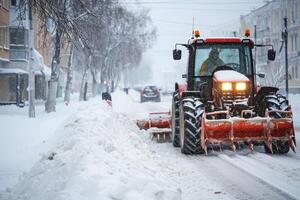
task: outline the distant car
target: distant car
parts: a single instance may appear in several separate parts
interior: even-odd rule
[[[158,87],[156,86],[150,85],[152,86],[145,86],[141,92],[140,95],[141,99],[141,103],[148,101],[154,101],[159,102],[161,101],[160,94]]]

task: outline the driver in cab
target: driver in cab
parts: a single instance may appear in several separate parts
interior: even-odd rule
[[[214,48],[210,51],[209,56],[203,63],[202,63],[199,74],[201,75],[199,76],[204,76],[211,75],[213,71],[216,67],[224,65],[224,63],[219,57],[219,51],[215,48]]]

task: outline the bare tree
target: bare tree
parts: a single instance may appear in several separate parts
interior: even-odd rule
[[[48,96],[45,106],[46,112],[50,112],[55,111],[56,97],[56,93],[59,75],[60,63],[60,55],[63,38],[67,38],[74,46],[72,51],[76,50],[76,54],[81,54],[80,66],[82,74],[82,78],[80,100],[84,98],[84,94],[86,94],[87,76],[90,71],[93,84],[93,94],[96,95],[97,91],[97,85],[104,82],[113,83],[120,80],[120,75],[125,68],[124,66],[131,67],[137,66],[142,57],[142,53],[149,47],[155,37],[155,30],[151,25],[151,20],[147,11],[141,10],[137,12],[129,11],[116,0],[97,0],[31,0],[30,5],[38,15],[42,23],[41,29],[46,35],[51,33],[54,37],[54,53],[51,64],[51,79],[49,83]],[[68,82],[66,88],[65,100],[69,102],[69,94],[71,82],[72,59],[70,57],[68,71]],[[28,2],[29,0],[24,0],[23,2]]]
[[[67,75],[67,79],[65,91],[64,101],[66,105],[68,105],[70,101],[70,96],[72,84],[73,72],[73,50],[74,46],[71,42],[70,53],[68,62]]]

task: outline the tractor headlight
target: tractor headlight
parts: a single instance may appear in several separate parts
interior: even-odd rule
[[[232,83],[228,82],[224,82],[223,84],[222,82],[222,90],[225,91],[231,91],[232,89]]]
[[[234,88],[238,91],[242,91],[246,90],[246,83],[242,82],[238,82],[237,84],[236,82],[236,88]]]

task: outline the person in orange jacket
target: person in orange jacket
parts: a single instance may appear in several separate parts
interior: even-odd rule
[[[219,51],[215,48],[214,48],[210,51],[209,56],[203,63],[202,63],[199,74],[201,75],[199,76],[204,76],[211,75],[213,71],[216,67],[224,65],[224,63],[219,57]]]

